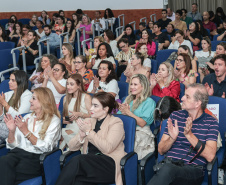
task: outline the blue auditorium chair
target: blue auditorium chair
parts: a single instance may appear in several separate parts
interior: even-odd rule
[[[179,94],[180,102],[185,93],[185,85],[182,83],[180,83],[180,96]]]
[[[218,44],[222,42],[226,42],[226,41],[211,41],[211,49],[212,51],[216,51],[216,48]]]
[[[220,36],[219,33],[218,35],[214,35],[213,37],[213,41],[217,41],[217,37]]]
[[[115,114],[114,117],[119,117],[123,122],[125,133],[125,137],[124,142],[125,146],[125,150],[127,153],[121,160],[120,164],[121,166],[121,170],[122,174],[123,184],[133,185],[137,185],[137,162],[138,160],[137,155],[134,151],[135,132],[136,126],[136,120],[133,118],[128,116]],[[60,159],[61,159],[61,167],[63,167],[64,166],[63,161],[69,161],[66,159],[66,155],[67,156],[71,157],[70,154],[74,152],[70,151],[62,155]]]
[[[120,81],[122,82],[126,82],[127,77],[126,77],[124,73],[121,73]]]
[[[118,80],[119,94],[119,98],[120,100],[124,97],[128,96],[129,84],[127,82],[119,81]]]
[[[5,29],[5,25],[9,22],[9,19],[1,19],[0,21],[0,25],[2,25]]]
[[[18,22],[20,22],[24,25],[25,24],[29,25],[29,23],[31,19],[27,18],[21,18],[23,19],[19,19]]]
[[[15,47],[15,42],[0,42],[0,50],[10,49],[14,49]]]
[[[153,169],[153,167],[155,164],[155,157],[154,152],[150,153],[140,162],[141,173],[142,181],[142,185],[146,185],[148,183],[155,173]],[[202,185],[208,185],[212,184],[213,185],[217,185],[218,180],[217,175],[217,157],[215,157],[215,159],[210,163],[208,163],[207,168],[206,172],[205,170],[205,176]],[[159,140],[160,142],[161,138],[163,135],[165,128],[167,125],[167,120],[164,120],[161,125],[161,128],[159,136]],[[164,159],[164,155],[162,155],[158,154],[158,162],[162,161]]]
[[[173,49],[165,49],[167,50],[162,50],[158,51],[158,53],[156,59],[158,64],[157,66],[158,68],[161,63],[166,61],[171,54],[173,52],[177,52],[177,50]]]
[[[158,65],[156,60],[151,59],[151,74],[154,73],[156,74],[158,70],[158,66],[156,65]]]

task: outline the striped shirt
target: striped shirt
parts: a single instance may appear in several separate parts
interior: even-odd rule
[[[184,134],[184,129],[186,120],[189,116],[187,111],[186,110],[182,110],[180,111],[176,111],[171,114],[170,117],[174,125],[174,120],[177,120],[178,124],[179,132],[177,139],[173,144],[169,151],[168,151],[166,155],[171,158],[175,160],[178,160],[183,159],[184,163],[188,164],[191,159],[195,156],[196,152],[192,152],[191,154],[187,156],[188,153],[191,145],[189,141],[186,138]],[[207,142],[205,141],[215,141],[217,142],[219,126],[217,121],[211,116],[205,113],[203,113],[200,117],[193,121],[192,129],[192,133],[201,141],[205,143]],[[206,159],[203,157],[199,156],[190,164],[206,166],[207,162]],[[165,130],[164,134],[170,135],[168,133],[168,127],[166,127]]]

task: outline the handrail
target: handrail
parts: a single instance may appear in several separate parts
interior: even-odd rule
[[[156,22],[156,14],[151,14],[150,17],[151,21],[153,21],[153,16],[154,18],[154,22]]]
[[[93,31],[93,39],[96,35],[95,36],[96,27],[98,30],[98,35],[97,36],[101,35],[100,34],[100,22],[97,22],[92,25]]]
[[[62,58],[63,57],[62,48],[62,43],[63,43],[62,39],[61,35],[62,36],[66,35],[67,42],[65,43],[69,43],[69,32],[65,32],[60,34],[59,33],[60,43],[60,57]]]
[[[106,28],[107,29],[109,29],[108,20],[110,20],[111,24],[111,30],[113,33],[113,18],[109,18],[105,20]]]
[[[50,47],[49,42],[49,38],[47,38],[45,39],[39,40],[37,44],[39,49],[39,57],[43,56],[42,55],[42,54],[41,44],[39,43],[44,42],[46,41],[47,43],[47,54],[50,54]]]
[[[35,58],[34,62],[36,70],[38,67],[38,60],[42,59],[42,56],[38,56],[40,57]]]
[[[125,16],[126,15],[122,14],[118,16],[119,22],[119,28],[121,26],[121,22],[120,17],[122,17],[123,23],[122,25],[124,29],[125,25]]]
[[[146,21],[144,21],[146,24],[147,22],[147,17],[144,17],[140,19],[140,23],[141,21],[142,23],[144,19]]]
[[[22,54],[23,68],[24,71],[27,72],[26,67],[26,63],[25,50],[25,46],[20,46],[22,47],[18,47],[11,50],[12,58],[13,56],[13,66],[16,67],[16,55],[14,51],[17,50],[19,50],[19,52],[21,48],[22,50]]]
[[[4,74],[14,70],[19,70],[19,68],[17,67],[12,67],[12,68],[1,71],[0,74],[1,82],[5,80],[5,77],[2,75]]]
[[[117,28],[116,28],[115,32],[116,30],[116,38],[120,35],[124,28],[125,27],[121,26]],[[121,33],[120,31],[121,28]]]
[[[85,40],[85,27],[86,26],[82,27],[76,29],[77,35],[77,41],[78,51],[78,55],[82,54],[81,53],[81,49],[80,40],[79,33],[80,29],[83,29],[83,40]]]
[[[136,21],[134,21],[132,22],[128,23],[131,25],[133,24],[134,30],[136,30]]]
[[[90,48],[92,48],[91,45],[92,45],[92,41],[93,39],[92,38],[88,38],[88,39],[82,41],[82,44],[81,42],[83,49],[83,54],[85,57],[85,53],[86,43],[88,41],[90,41]]]

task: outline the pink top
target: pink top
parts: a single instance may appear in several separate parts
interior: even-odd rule
[[[148,52],[147,51],[148,56],[154,56],[156,51],[156,46],[155,42],[152,41],[152,44],[148,43],[147,42],[147,46]],[[138,41],[135,47],[136,48],[139,43]]]
[[[85,31],[91,31],[91,28],[92,24],[86,25],[80,24],[80,28],[83,27],[85,27]],[[81,32],[80,41],[82,42],[84,40],[83,37],[83,32]],[[85,39],[88,39],[89,38],[89,34],[85,34]],[[89,49],[90,47],[90,43],[88,40],[86,43],[88,46]],[[82,45],[81,46],[82,48]]]

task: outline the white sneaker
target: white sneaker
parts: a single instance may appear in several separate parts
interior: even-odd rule
[[[218,184],[224,184],[224,170],[219,168],[218,171]]]

